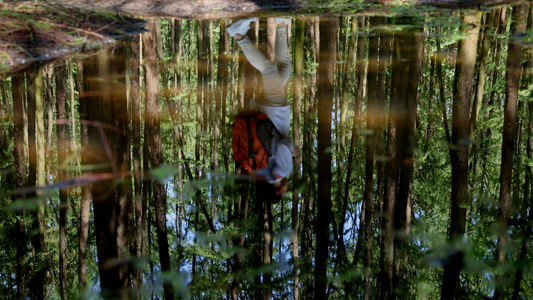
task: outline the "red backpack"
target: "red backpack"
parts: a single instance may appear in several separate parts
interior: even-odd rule
[[[263,113],[256,111],[243,111],[237,114],[233,129],[233,148],[234,158],[237,168],[239,167],[243,169],[248,173],[252,173],[256,170],[265,167],[267,164],[268,156],[267,152],[259,140],[256,133],[257,124],[261,121],[270,119]]]

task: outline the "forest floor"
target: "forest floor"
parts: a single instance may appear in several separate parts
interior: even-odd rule
[[[140,33],[145,31],[145,21],[112,13],[97,12],[73,7],[68,8],[58,4],[27,2],[0,3],[0,79],[14,73],[24,70],[28,67],[41,65],[55,60],[78,55],[90,53],[125,37]]]
[[[508,0],[326,0],[201,0],[110,0],[104,1],[68,0],[55,0],[59,2],[81,8],[95,10],[103,10],[124,13],[136,16],[150,16],[171,17],[191,19],[218,19],[270,14],[274,15],[293,14],[317,15],[364,14],[387,14],[410,7],[425,7],[455,9],[460,8],[477,8],[511,3],[518,1]]]
[[[82,53],[92,52],[125,37],[134,35],[144,31],[145,21],[135,18],[148,16],[171,17],[186,19],[209,19],[236,18],[248,16],[305,15],[350,15],[354,14],[375,15],[388,15],[403,12],[407,9],[413,8],[425,10],[432,10],[436,8],[452,9],[463,8],[478,8],[512,3],[512,0],[383,0],[371,1],[335,0],[331,1],[305,0],[131,0],[79,0],[19,1],[7,1],[0,3],[0,79],[31,66],[43,64],[55,60]]]

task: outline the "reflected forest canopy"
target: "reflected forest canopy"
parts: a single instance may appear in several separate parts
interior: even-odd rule
[[[406,11],[388,16],[288,17],[283,24],[273,17],[256,16],[244,33],[250,50],[225,28],[236,20],[148,19],[145,32],[80,61],[67,60],[18,73],[0,82],[2,125],[0,129],[1,197],[0,239],[4,249],[0,262],[1,293],[7,298],[66,299],[76,298],[311,299],[528,299],[533,297],[533,254],[530,250],[533,221],[533,129],[531,29],[533,25],[532,6],[527,2],[483,11]],[[247,170],[234,163],[234,126],[238,112],[264,108],[271,126],[254,128],[269,158],[267,167]],[[263,61],[249,57],[255,47],[266,57]],[[272,134],[261,141],[262,128]],[[285,146],[288,157],[277,156]],[[272,85],[271,75],[282,83]]]

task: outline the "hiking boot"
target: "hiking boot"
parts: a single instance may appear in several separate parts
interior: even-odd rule
[[[257,17],[251,17],[253,18],[242,19],[235,22],[231,24],[226,27],[226,30],[231,37],[234,37],[235,34],[239,34],[244,36],[250,28],[250,23],[253,22],[257,21]]]

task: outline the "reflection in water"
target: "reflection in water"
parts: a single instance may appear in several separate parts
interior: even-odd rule
[[[61,63],[11,77],[1,83],[2,127],[0,134],[4,208],[1,239],[6,250],[0,264],[5,296],[23,295],[61,297],[98,287],[107,295],[185,296],[226,298],[342,298],[441,298],[532,297],[528,247],[530,234],[533,137],[530,97],[531,51],[524,47],[529,8],[526,4],[483,12],[436,12],[423,16],[369,16],[266,18],[226,21],[150,20],[147,33],[78,63]],[[270,157],[265,169],[242,171],[233,161],[233,124],[239,111],[260,110],[272,120],[273,126],[257,126],[258,139]]]

